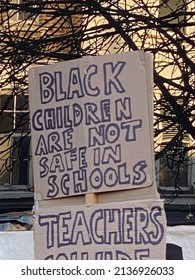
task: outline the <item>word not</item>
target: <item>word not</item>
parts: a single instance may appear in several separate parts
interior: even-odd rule
[[[136,141],[137,137],[137,132],[142,126],[142,120],[134,120],[132,121],[123,123],[123,122],[119,125],[115,123],[111,123],[106,125],[102,125],[94,127],[89,128],[88,133],[88,138],[87,147],[101,146],[105,146],[107,144],[113,144],[120,140],[127,142],[131,142]],[[35,155],[39,155],[39,156],[59,152],[72,150],[74,146],[73,143],[73,129],[67,129],[60,133],[56,131],[49,134],[49,135],[45,136],[41,134],[39,137],[35,151]]]

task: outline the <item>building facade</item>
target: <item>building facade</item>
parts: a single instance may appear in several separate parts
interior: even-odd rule
[[[110,4],[103,1],[90,6],[88,2],[85,6],[79,3],[71,3],[71,1],[41,1],[34,1],[14,0],[12,1],[1,1],[2,9],[0,20],[1,24],[0,31],[1,35],[2,61],[0,72],[1,78],[0,105],[0,189],[1,211],[6,212],[14,210],[31,209],[33,204],[33,172],[31,156],[28,93],[28,71],[30,67],[78,57],[82,55],[99,55],[139,49],[143,49],[153,52],[156,67],[155,72],[154,102],[155,106],[154,123],[156,134],[154,138],[156,153],[162,154],[156,161],[156,177],[160,194],[164,199],[170,216],[179,213],[183,220],[189,221],[187,215],[195,210],[195,177],[194,140],[188,131],[175,121],[175,115],[171,113],[170,104],[180,109],[185,107],[187,113],[193,105],[194,101],[190,94],[190,86],[193,82],[193,74],[188,71],[195,56],[194,51],[195,17],[194,19],[195,6],[194,1],[176,0],[126,0],[114,1]],[[162,100],[162,90],[164,86],[157,81],[157,76],[162,78],[166,85],[164,93],[168,99]],[[171,142],[173,149],[166,150]],[[189,92],[184,92],[183,88],[189,88]],[[166,101],[173,96],[176,103],[172,100]],[[110,13],[105,12],[110,7]],[[186,76],[183,80],[184,72]]]

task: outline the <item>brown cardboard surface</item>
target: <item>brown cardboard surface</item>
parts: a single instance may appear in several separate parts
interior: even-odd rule
[[[159,198],[156,185],[154,168],[152,88],[153,84],[152,71],[152,56],[142,51],[137,52],[84,58],[31,69],[29,76],[30,103],[35,192],[35,198],[38,202],[35,218],[34,232],[35,244],[35,259],[164,259],[165,253],[166,220],[162,202]]]
[[[77,196],[68,197],[49,200],[43,200],[38,202],[38,208],[42,209],[47,208],[54,207],[69,206],[73,205],[76,207],[80,205],[87,204],[109,203],[114,202],[121,202],[139,200],[146,200],[157,199],[160,197],[157,191],[156,185],[153,185],[149,188],[142,188],[130,190],[115,191],[111,192],[106,192],[94,194],[88,194]]]
[[[102,260],[117,259],[154,259],[156,260],[165,258],[166,222],[162,201],[154,199],[110,203],[91,205],[69,206],[65,206],[41,209],[36,210],[35,229],[35,259],[98,259]]]
[[[156,198],[156,192],[153,187],[155,183],[152,123],[152,61],[150,54],[142,52],[134,52],[94,57],[85,57],[73,61],[69,61],[41,67],[31,68],[29,76],[30,102],[32,137],[33,163],[34,167],[35,199],[40,201],[49,199],[51,200],[62,197],[70,197],[90,193],[98,193],[126,190],[135,190],[147,188],[146,195],[152,191]]]

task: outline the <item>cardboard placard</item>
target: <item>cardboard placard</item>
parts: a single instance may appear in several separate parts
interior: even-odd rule
[[[162,200],[142,200],[135,201],[119,203],[97,204],[96,205],[74,206],[46,209],[40,209],[36,211],[35,228],[35,258],[38,259],[90,260],[94,260],[141,259],[165,259],[166,223]]]
[[[29,75],[30,102],[31,118],[32,142],[34,173],[35,199],[41,200],[78,195],[88,193],[95,193],[119,190],[135,189],[152,186],[154,179],[152,119],[151,105],[152,95],[152,72],[151,54],[140,52],[134,52],[94,57],[87,57],[46,66],[31,68]]]

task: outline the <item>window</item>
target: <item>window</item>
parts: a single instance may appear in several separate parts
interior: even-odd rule
[[[30,157],[29,159],[30,151],[30,137],[24,136],[26,137],[19,137],[11,136],[9,140],[5,141],[5,138],[0,138],[1,147],[5,149],[6,150],[2,150],[2,154],[0,158],[0,185],[31,185],[30,178],[31,177],[29,173],[30,169]],[[2,144],[3,142],[4,140],[4,145]]]
[[[39,18],[38,11],[36,13],[35,7],[36,9],[37,5],[35,5],[36,1],[28,0],[10,0],[10,2],[14,4],[12,9],[8,9],[10,10],[6,13],[5,14],[5,19],[3,23],[3,24],[5,28],[9,27],[10,29],[10,26],[8,26],[9,23],[13,23],[14,24],[12,27],[18,27],[17,23],[19,24],[24,21],[27,23],[27,26],[32,23],[32,21],[37,23]],[[23,26],[24,28],[26,27],[24,26]]]
[[[30,3],[33,1],[31,0],[16,0],[19,2],[17,3],[21,5],[21,8],[18,14],[18,19],[21,20],[32,20],[33,16],[31,12],[30,11],[30,7],[32,7]]]
[[[29,185],[29,173],[28,175],[29,166],[30,142],[30,138],[28,137],[20,138],[22,137],[13,137],[12,140],[12,146],[13,148],[11,160],[12,167],[11,171],[11,180],[12,184],[17,185]]]
[[[162,21],[162,26],[166,29],[178,28],[181,30],[182,30],[185,22],[185,17],[184,13],[186,8],[185,1],[186,0],[160,0],[159,13],[159,17]]]
[[[29,173],[30,167],[30,137],[28,136],[29,130],[29,114],[28,95],[24,95],[22,94],[13,96],[13,95],[6,93],[7,94],[0,93],[0,185],[29,185],[30,183],[31,177]]]
[[[158,185],[160,190],[167,191],[172,191],[179,190],[179,192],[194,192],[193,188],[195,187],[195,159],[192,153],[192,149],[188,149],[192,144],[192,140],[186,134],[180,143],[172,143],[172,148],[168,149],[163,154],[157,162],[156,166],[157,172],[157,179]],[[175,130],[169,131],[164,132],[161,141],[160,146],[160,150],[163,151],[168,144],[173,140],[175,135]]]
[[[23,133],[29,131],[29,110],[28,99],[28,95],[21,95],[23,94],[12,96],[14,95],[5,94],[1,94],[0,97],[0,120],[1,124],[0,129],[0,134],[10,133],[11,131]]]
[[[187,155],[182,160],[180,155],[182,154],[182,147],[181,150],[175,151],[173,154],[171,150],[169,154],[166,154],[166,157],[162,157],[160,160],[159,186],[166,188],[167,190],[175,188],[180,188],[183,190],[187,190],[189,189],[188,178],[188,168],[189,164]],[[165,144],[167,144],[168,143],[164,143],[161,145],[161,149],[163,149]]]

